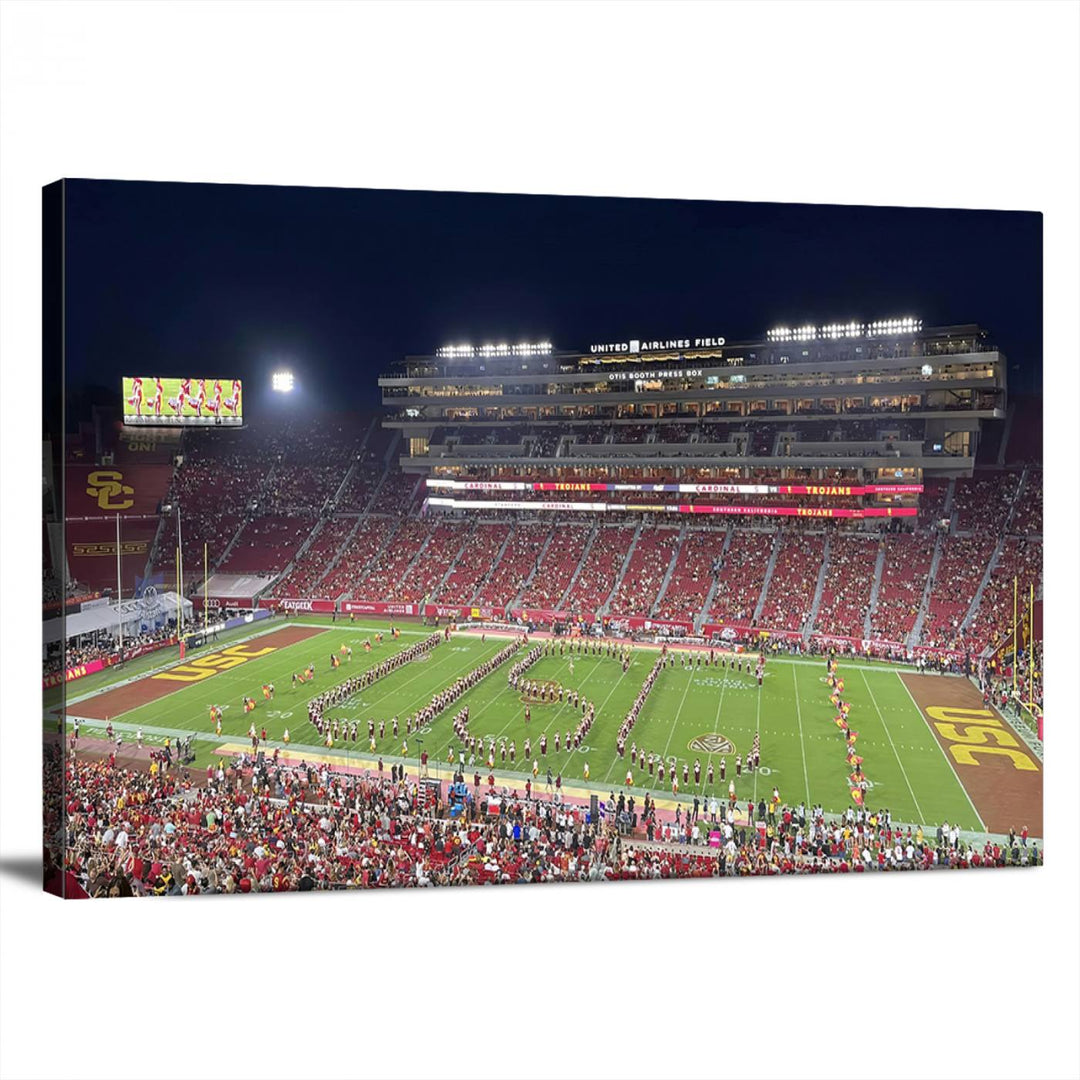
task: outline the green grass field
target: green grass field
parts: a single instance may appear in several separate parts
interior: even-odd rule
[[[726,794],[737,752],[745,758],[756,732],[760,732],[762,768],[736,781],[739,800],[768,796],[775,784],[785,802],[819,804],[832,813],[851,805],[843,740],[833,721],[823,660],[769,659],[762,690],[750,674],[710,667],[683,669],[678,661],[660,675],[631,734],[625,759],[615,752],[615,734],[657,656],[654,649],[638,648],[625,676],[618,661],[605,657],[575,657],[571,676],[569,658],[545,657],[530,669],[529,676],[579,690],[597,706],[597,718],[582,747],[553,753],[554,732],[573,730],[581,714],[568,706],[532,704],[532,722],[526,727],[521,696],[506,685],[509,662],[494,671],[420,733],[425,750],[442,768],[459,746],[451,727],[452,716],[464,705],[470,706],[470,733],[516,741],[517,763],[497,761],[496,775],[522,785],[531,765],[521,753],[527,736],[537,758],[540,733],[548,732],[548,754],[540,759],[541,783],[549,766],[567,784],[582,788],[586,760],[590,769],[589,788],[601,794],[625,783],[630,742],[678,763],[681,796]],[[245,745],[249,722],[266,727],[273,746],[289,728],[291,752],[316,756],[327,752],[307,718],[307,702],[314,695],[417,640],[423,630],[409,626],[399,642],[386,641],[367,656],[361,646],[378,622],[334,626],[311,619],[296,621],[328,627],[319,636],[278,650],[112,718],[127,737],[140,726],[148,743],[197,731],[197,766],[214,759],[219,745]],[[946,819],[972,831],[980,828],[973,806],[894,668],[851,663],[841,666],[864,770],[872,785],[867,804],[891,809],[895,820],[932,825]],[[377,753],[388,763],[401,760],[405,717],[427,703],[433,694],[498,651],[507,639],[459,634],[424,661],[408,664],[325,715],[361,721],[358,741],[335,744],[333,754],[348,754],[360,764],[369,757],[367,720],[401,719],[401,735],[377,740]],[[68,715],[79,716],[79,698],[137,674],[145,675],[165,662],[159,655],[87,687],[69,683]],[[690,748],[691,741],[714,733],[731,741],[726,780],[720,781],[718,756],[712,756],[716,777],[712,790],[705,784],[710,754]],[[670,773],[663,786],[645,770],[634,769],[634,786],[670,796]],[[291,690],[291,675],[313,660],[318,674],[315,683]],[[354,659],[330,673],[328,657],[344,643],[354,647]],[[214,734],[208,716],[212,703],[226,707],[221,739]],[[255,695],[259,705],[249,717],[242,713],[241,696]],[[259,690],[264,681],[277,685],[276,700],[265,703]],[[696,757],[702,764],[702,783],[694,785],[692,766]],[[84,723],[84,734],[98,734],[104,722]],[[421,747],[411,735],[407,755],[414,761]],[[682,785],[682,762],[691,765],[690,784]]]

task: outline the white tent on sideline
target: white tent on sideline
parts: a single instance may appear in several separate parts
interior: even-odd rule
[[[43,644],[48,645],[61,640],[65,633],[68,640],[103,631],[117,637],[122,626],[124,638],[154,630],[164,625],[168,620],[177,618],[179,602],[182,608],[184,622],[190,622],[193,617],[193,606],[190,600],[181,600],[176,592],[150,593],[138,599],[124,600],[119,603],[105,603],[87,607],[75,614],[46,621],[43,625]]]

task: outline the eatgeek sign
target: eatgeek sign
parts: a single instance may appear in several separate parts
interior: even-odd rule
[[[641,340],[635,339],[625,342],[594,344],[590,346],[590,353],[594,355],[637,355],[655,352],[709,348],[719,348],[725,346],[725,337],[698,337],[689,339]]]

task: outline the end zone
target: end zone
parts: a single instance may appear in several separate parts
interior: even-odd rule
[[[242,643],[208,653],[129,683],[103,692],[80,702],[78,708],[80,717],[92,720],[114,719],[131,710],[177,692],[188,686],[202,682],[220,672],[225,671],[324,633],[324,628],[293,625]]]
[[[1001,834],[1027,826],[1032,836],[1043,838],[1043,814],[1042,803],[1043,771],[1041,762],[1004,718],[984,705],[980,695],[968,679],[901,673],[898,675],[925,719],[987,831]]]

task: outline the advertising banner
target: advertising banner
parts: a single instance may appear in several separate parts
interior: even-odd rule
[[[329,614],[335,612],[335,601],[325,598],[264,598],[259,601],[260,606],[273,610],[282,610],[292,613],[306,613]]]
[[[893,495],[902,494],[917,494],[923,491],[923,484],[817,485],[743,484],[737,483],[669,483],[545,482],[514,480],[462,480],[438,478],[426,478],[426,486],[433,489],[475,491],[601,492],[610,491],[657,493],[674,492],[686,494],[796,494],[830,497],[860,496],[871,494]]]
[[[114,655],[100,658],[78,665],[70,667],[64,671],[53,672],[43,677],[43,690],[66,682],[70,682],[113,666],[119,662],[119,656]],[[164,640],[124,649],[124,660],[130,660],[176,644],[178,640],[174,637]]]
[[[211,596],[206,598],[205,606],[209,612],[227,608],[234,609],[251,609],[254,605],[254,598],[250,597],[228,596],[219,597]],[[191,597],[192,604],[195,610],[203,610],[203,599],[201,595]]]
[[[393,602],[383,602],[359,600],[342,600],[339,605],[339,610],[343,613],[361,614],[413,616],[419,613],[419,605],[413,603]]]
[[[810,506],[754,506],[711,504],[677,504],[580,501],[497,500],[430,497],[427,501],[428,506],[460,510],[524,510],[540,512],[634,512],[785,517],[850,518],[855,519],[889,517],[915,517],[918,513],[917,507],[875,507],[841,508]]]

